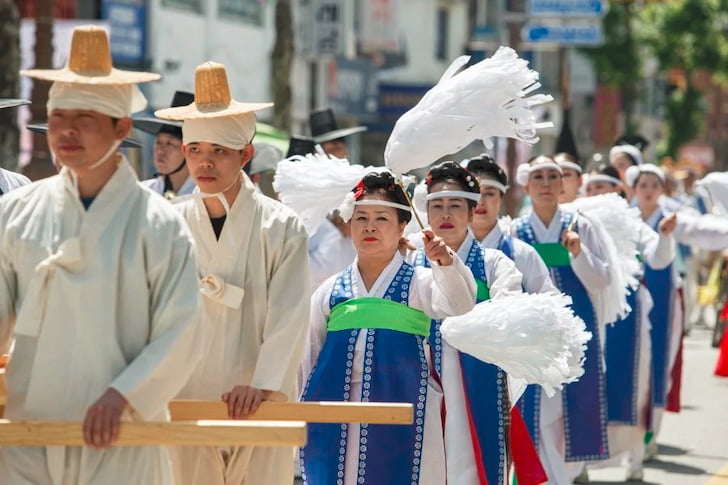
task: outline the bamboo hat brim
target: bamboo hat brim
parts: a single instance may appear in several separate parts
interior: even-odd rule
[[[207,62],[197,67],[195,75],[195,102],[185,106],[155,110],[155,116],[163,119],[179,121],[217,118],[254,112],[272,107],[274,103],[252,103],[240,102],[232,99],[228,82],[225,66],[221,64],[212,62]]]
[[[19,71],[23,75],[42,80],[67,83],[101,85],[116,85],[133,84],[154,81],[160,79],[161,75],[154,73],[122,70],[113,68],[107,31],[97,26],[81,26],[74,29],[71,44],[70,56],[67,65],[61,69],[32,69]]]

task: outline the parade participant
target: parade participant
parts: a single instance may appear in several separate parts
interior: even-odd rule
[[[182,122],[164,120],[154,117],[135,117],[133,121],[134,127],[145,132],[155,135],[154,156],[154,165],[157,171],[151,179],[142,181],[143,185],[169,199],[182,195],[188,194],[193,192],[195,185],[191,177],[182,152]],[[194,101],[194,95],[188,92],[175,91],[170,107],[186,106]]]
[[[441,320],[432,320],[429,341],[433,350],[435,369],[441,379],[445,405],[445,449],[448,483],[505,485],[508,481],[508,464],[512,458],[508,455],[506,423],[510,420],[511,402],[506,373],[496,366],[459,352],[442,339],[440,332]],[[476,204],[480,199],[480,188],[476,177],[454,162],[445,162],[432,168],[426,176],[427,195],[426,200],[426,211],[433,233],[441,238],[470,269],[476,280],[478,288],[476,303],[494,297],[521,292],[522,276],[511,260],[498,250],[484,249],[474,237],[469,227]],[[431,263],[421,248],[414,254],[414,264],[418,267],[430,267]]]
[[[553,281],[561,291],[572,297],[574,312],[586,322],[586,328],[594,335],[586,350],[585,374],[578,381],[567,385],[553,397],[549,398],[530,387],[522,399],[521,409],[539,449],[541,460],[546,469],[550,484],[569,484],[583,470],[583,462],[604,459],[609,456],[606,427],[606,401],[600,325],[602,318],[597,314],[594,293],[610,286],[610,276],[606,253],[590,221],[576,213],[559,208],[558,199],[562,189],[562,169],[549,157],[541,156],[519,169],[518,182],[533,199],[532,213],[515,220],[512,234],[535,247],[550,269]]]
[[[0,352],[15,339],[7,370],[8,397],[4,417],[15,420],[82,421],[85,443],[92,447],[0,447],[0,475],[4,484],[87,483],[172,484],[166,448],[149,446],[108,448],[118,439],[121,420],[168,421],[167,402],[183,387],[199,357],[198,290],[192,240],[184,220],[166,202],[142,188],[127,160],[116,150],[131,128],[131,113],[144,108],[146,101],[135,83],[157,80],[158,74],[113,69],[106,31],[94,25],[74,28],[68,64],[64,69],[21,71],[27,76],[52,82],[48,99],[48,144],[61,168],[60,174],[10,192],[0,202]]]
[[[29,179],[23,175],[6,169],[0,168],[0,196],[1,196],[11,190],[30,183]],[[26,100],[16,99],[10,99],[0,98],[0,109],[9,108],[30,104],[30,102]]]
[[[508,186],[508,178],[504,170],[488,155],[468,159],[467,170],[474,174],[479,181],[480,189],[480,198],[474,210],[471,225],[473,235],[484,247],[499,250],[515,263],[516,267],[523,275],[523,289],[528,293],[537,293],[557,291],[552,282],[548,269],[541,258],[533,247],[508,234],[507,221],[503,221],[503,228],[499,216],[503,199]]]
[[[254,153],[253,157],[249,163],[245,165],[244,170],[255,187],[255,190],[271,198],[278,199],[272,186],[272,181],[278,162],[283,159],[283,154],[281,150],[275,146],[268,143],[261,142],[257,142],[253,144],[254,149]]]
[[[300,375],[306,383],[303,400],[412,402],[415,406],[415,422],[409,426],[353,424],[309,424],[309,442],[301,451],[304,483],[312,485],[345,484],[440,484],[446,483],[441,414],[441,390],[434,377],[427,338],[431,319],[465,313],[475,305],[476,286],[471,273],[450,248],[429,230],[424,231],[424,250],[430,261],[440,261],[430,269],[413,267],[403,259],[398,248],[405,227],[411,216],[406,196],[391,174],[384,172],[367,174],[346,199],[339,211],[345,219],[352,215],[351,230],[357,257],[352,265],[320,286],[313,296],[309,342]]]
[[[277,394],[296,399],[296,373],[304,347],[308,316],[309,298],[306,234],[297,216],[282,204],[257,192],[242,168],[252,158],[256,120],[255,111],[271,107],[272,103],[244,103],[232,99],[224,65],[208,62],[197,67],[195,78],[195,104],[160,110],[155,115],[163,119],[183,120],[183,152],[198,192],[174,200],[194,235],[198,259],[203,325],[207,332],[201,343],[205,356],[181,393],[180,398],[225,401],[231,419],[244,418],[256,411],[261,402]],[[293,482],[292,448],[230,447],[178,447],[172,452],[177,484],[189,483],[278,485]]]
[[[659,226],[659,234],[639,219],[634,228],[626,229],[627,233],[610,234],[614,240],[621,238],[637,238],[637,257],[640,262],[639,272],[634,275],[639,282],[639,287],[631,290],[627,300],[632,310],[629,315],[606,328],[605,358],[607,369],[606,379],[608,410],[608,431],[610,452],[613,457],[604,465],[611,465],[621,462],[627,469],[627,480],[643,480],[642,463],[645,455],[644,438],[648,430],[647,414],[645,410],[650,406],[651,345],[649,315],[654,303],[643,281],[645,263],[656,269],[666,268],[675,257],[675,243],[671,235],[675,227],[675,220],[664,219]],[[620,194],[622,185],[615,167],[604,164],[588,175],[587,194],[591,197],[608,194]],[[614,217],[620,220],[618,226],[628,226],[627,219],[637,215],[614,213]],[[605,207],[616,208],[618,202],[605,199],[601,204]]]
[[[573,156],[567,153],[562,152],[554,155],[553,159],[562,168],[562,183],[563,187],[562,192],[559,197],[559,203],[567,203],[572,202],[579,197],[582,185],[582,174],[583,170],[581,166]]]
[[[358,126],[347,128],[338,128],[336,120],[332,109],[329,108],[315,111],[310,114],[310,125],[312,136],[316,144],[320,144],[325,153],[335,157],[344,159],[348,158],[348,150],[345,139],[347,137],[368,130],[363,126]]]

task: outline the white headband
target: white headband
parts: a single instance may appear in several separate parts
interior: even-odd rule
[[[651,173],[656,175],[661,181],[664,185],[665,179],[665,174],[661,168],[653,164],[641,164],[643,165],[629,167],[626,171],[624,177],[625,177],[625,181],[629,187],[634,187],[641,173]]]
[[[582,174],[583,170],[581,166],[576,163],[569,161],[560,161],[556,163],[563,169],[570,169],[576,171],[580,174]]]
[[[463,198],[471,200],[478,202],[480,199],[480,194],[471,192],[454,190],[445,190],[428,194],[425,200],[429,201],[434,199],[447,198]]]
[[[516,177],[517,183],[522,186],[528,185],[530,175],[535,172],[548,169],[553,169],[559,172],[559,174],[563,174],[562,168],[557,163],[550,161],[540,162],[533,166],[527,163],[522,164],[518,166]]]
[[[621,180],[617,178],[608,175],[602,174],[597,174],[593,175],[589,175],[586,183],[597,182],[605,182],[610,183],[614,185],[618,185],[621,184]]]
[[[480,178],[479,183],[481,187],[492,187],[496,188],[501,191],[502,194],[505,194],[509,186],[504,185],[496,180]]]
[[[206,142],[237,150],[242,149],[250,143],[255,133],[256,119],[254,113],[243,113],[239,114],[212,118],[198,118],[185,120],[182,128],[183,132],[183,141],[185,145],[196,142]]]
[[[642,165],[644,161],[641,151],[636,147],[632,145],[616,145],[610,149],[609,156],[610,164],[616,155],[620,153],[624,153],[629,155],[638,165]]]
[[[382,206],[389,207],[405,211],[411,213],[411,209],[409,206],[385,200],[374,199],[356,200],[355,197],[354,192],[349,192],[344,199],[338,210],[340,215],[344,222],[348,222],[352,217],[354,212],[355,206]]]
[[[133,113],[143,110],[148,103],[136,84],[106,85],[54,82],[49,90],[47,108],[48,115],[55,109],[73,109],[94,111],[115,118],[128,118]]]

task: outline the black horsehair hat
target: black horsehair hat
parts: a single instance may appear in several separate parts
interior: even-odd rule
[[[316,142],[311,138],[307,137],[295,136],[291,136],[290,138],[288,150],[285,157],[286,158],[297,155],[305,155],[314,153],[315,151]]]
[[[315,111],[310,114],[310,126],[313,139],[317,143],[323,143],[339,139],[353,134],[362,132],[368,129],[364,126],[359,126],[339,129],[332,109],[327,108]]]
[[[27,129],[35,133],[45,134],[48,130],[48,126],[47,123],[40,123],[38,124],[31,124],[27,125]],[[129,138],[125,138],[122,142],[120,146],[123,147],[139,148],[142,147],[142,143],[136,140]]]
[[[159,133],[168,133],[182,138],[182,121],[177,121],[167,120],[155,117],[134,117],[132,120],[134,127],[142,131],[155,135]],[[189,92],[181,91],[175,91],[170,107],[178,107],[190,105],[194,102],[194,94]]]
[[[28,100],[20,99],[4,98],[0,98],[0,109],[6,108],[19,107],[17,106],[28,105],[32,103]]]

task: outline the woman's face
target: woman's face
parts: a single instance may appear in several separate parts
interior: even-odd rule
[[[574,201],[578,196],[582,181],[582,177],[580,173],[573,169],[563,168],[562,183],[561,199],[560,201],[564,203]]]
[[[649,207],[657,205],[658,200],[663,191],[663,184],[659,177],[655,174],[642,172],[639,176],[636,184],[634,188],[634,196],[636,197],[638,204],[642,207]]]
[[[499,215],[502,199],[502,194],[498,188],[480,184],[480,198],[474,211],[472,225],[478,225],[482,227],[490,227],[495,224]]]
[[[460,197],[444,197],[430,200],[427,205],[428,219],[433,232],[444,239],[445,243],[453,247],[451,244],[458,245],[462,240],[468,229],[469,225],[472,220],[472,210],[468,207],[467,199]],[[429,193],[432,194],[443,191],[462,191],[463,189],[459,184],[451,183],[446,181],[434,184],[430,189]]]
[[[380,256],[384,257],[393,255],[397,249],[407,223],[398,221],[397,209],[385,206],[367,205],[356,205],[351,222],[351,235],[353,244],[359,256]],[[379,194],[364,195],[361,200],[389,200]]]
[[[551,206],[556,207],[558,204],[563,185],[561,175],[557,169],[553,168],[540,168],[536,167],[536,171],[531,172],[526,190],[531,199],[534,206]]]
[[[611,193],[616,192],[619,190],[618,186],[609,182],[603,181],[596,181],[592,182],[587,182],[586,193],[588,197],[599,195]]]
[[[634,165],[633,161],[629,156],[624,153],[618,153],[610,158],[610,163],[619,173],[623,181],[624,179],[624,173],[629,167]]]

